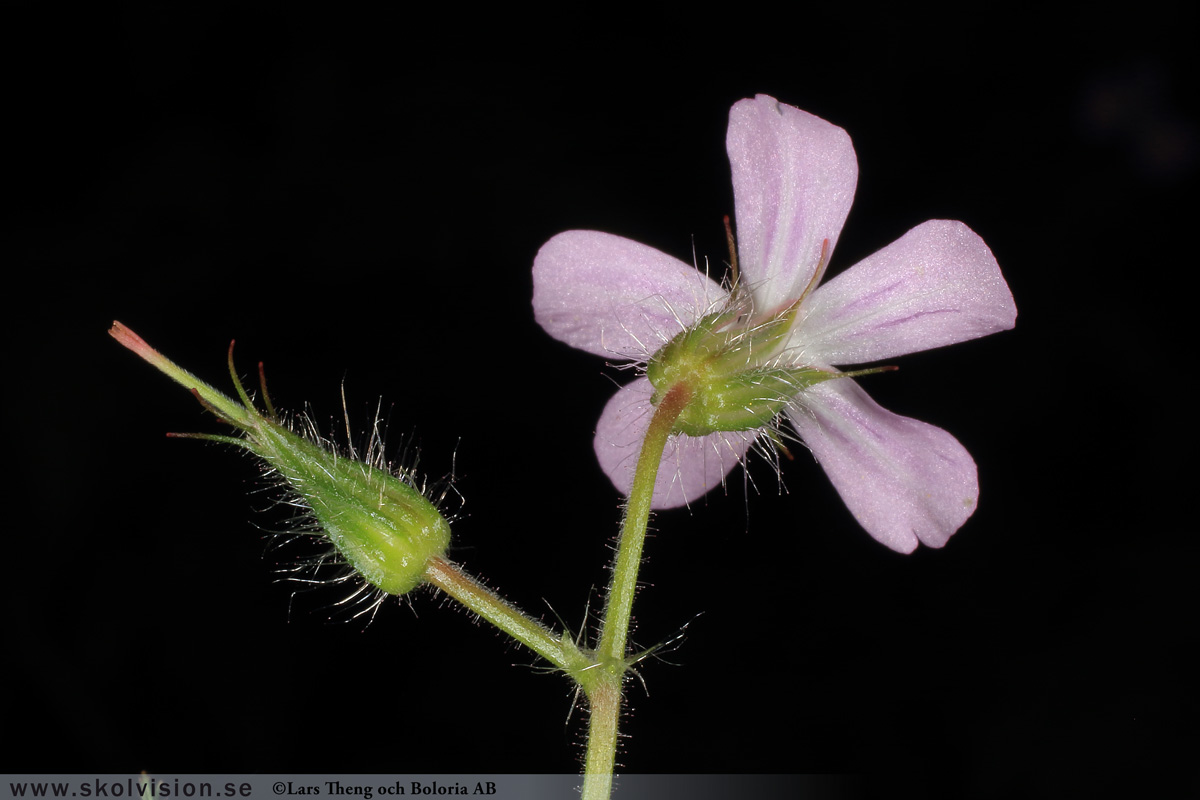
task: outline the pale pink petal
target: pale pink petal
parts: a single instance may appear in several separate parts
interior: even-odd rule
[[[550,335],[568,344],[599,355],[635,360],[647,358],[676,334],[726,298],[726,291],[697,269],[655,249],[624,238],[600,232],[576,230],[562,233],[549,240],[539,251],[533,265],[535,318]]]
[[[727,139],[727,148],[732,168],[740,267],[744,283],[752,290],[759,314],[773,312],[801,297],[815,273],[821,258],[823,240],[828,240],[831,253],[853,201],[857,177],[857,162],[849,135],[841,128],[761,94],[754,99],[738,101],[731,110]]]
[[[802,319],[789,343],[798,358],[812,363],[845,365],[869,362],[973,339],[1015,326],[1015,303],[993,255],[980,237],[959,221],[932,220],[912,229],[905,236],[819,287],[804,305]]]
[[[659,509],[673,508],[694,502],[723,481],[724,477],[742,460],[755,438],[755,432],[716,433],[699,439],[680,434],[671,437],[666,446],[657,479],[652,507]],[[601,467],[622,494],[628,495],[643,441],[654,409],[650,402],[653,390],[649,381],[644,376],[621,388],[607,404],[598,423],[594,445]]]
[[[919,543],[941,548],[974,511],[978,500],[977,472],[973,459],[955,438],[942,429],[883,410],[851,379],[834,379],[805,390],[797,400],[798,406],[788,413],[798,433],[817,458],[857,521],[877,540],[896,551],[912,552]]]

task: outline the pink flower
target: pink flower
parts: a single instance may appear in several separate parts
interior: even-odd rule
[[[552,336],[578,348],[614,359],[653,364],[654,354],[684,331],[707,323],[726,308],[718,333],[742,338],[772,322],[786,322],[785,333],[770,340],[770,352],[752,356],[745,369],[762,373],[864,364],[967,340],[1013,327],[1017,310],[994,256],[980,238],[960,222],[936,220],[918,226],[881,251],[818,286],[851,205],[858,175],[855,153],[845,130],[763,95],[734,104],[726,137],[734,184],[740,277],[734,296],[695,268],[649,247],[607,233],[568,230],[543,245],[533,264],[535,318]],[[778,407],[819,462],[860,524],[875,538],[895,551],[912,552],[919,542],[940,548],[974,511],[978,496],[977,467],[962,445],[945,430],[888,412],[874,402],[851,377],[797,385]],[[655,508],[670,508],[692,502],[720,483],[769,425],[747,430],[717,430],[702,436],[675,435],[667,446],[654,495]],[[627,494],[656,389],[644,376],[620,389],[606,407],[597,426],[595,448],[601,464],[618,489]]]

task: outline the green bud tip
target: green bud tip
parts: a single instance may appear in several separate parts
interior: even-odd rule
[[[261,458],[314,517],[323,532],[345,560],[366,582],[389,594],[403,595],[426,581],[427,564],[443,556],[450,542],[450,525],[432,501],[428,500],[408,476],[395,474],[382,462],[382,455],[365,462],[339,453],[327,442],[306,439],[281,422],[265,393],[265,379],[261,381],[267,416],[258,411],[235,372],[230,343],[229,366],[239,400],[228,397],[171,362],[123,324],[114,322],[109,335],[172,379],[191,391],[205,408],[240,432],[241,438],[203,434],[183,435],[225,442],[246,448]]]

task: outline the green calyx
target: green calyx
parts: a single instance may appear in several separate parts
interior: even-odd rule
[[[656,390],[651,401],[656,405],[673,386],[682,384],[691,388],[691,398],[675,422],[674,431],[697,437],[720,431],[747,431],[767,426],[803,389],[842,375],[814,367],[786,365],[786,360],[779,357],[798,312],[799,302],[764,320],[747,320],[737,311],[725,310],[706,316],[693,327],[682,332],[656,353],[647,368],[647,376]]]
[[[428,559],[444,554],[450,542],[450,526],[435,506],[411,485],[386,470],[352,458],[342,457],[260,416],[262,424],[246,430],[246,446],[270,464],[288,484],[289,488],[303,499],[328,538],[346,560],[366,581],[390,594],[403,595],[424,582]]]
[[[401,476],[395,475],[381,463],[373,464],[342,455],[329,447],[296,434],[280,422],[262,386],[268,415],[261,414],[251,401],[233,367],[231,344],[229,364],[239,400],[228,397],[165,358],[122,324],[115,323],[109,333],[122,344],[193,393],[205,408],[243,433],[242,438],[192,433],[183,436],[221,441],[244,447],[262,458],[309,510],[343,558],[369,583],[390,594],[403,595],[426,581],[427,564],[445,553],[450,541],[450,526],[435,505]]]

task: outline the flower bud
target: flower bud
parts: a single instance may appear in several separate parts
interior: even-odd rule
[[[110,332],[115,339],[180,384],[191,390],[206,408],[227,423],[240,430],[242,438],[197,434],[186,435],[231,443],[246,448],[264,460],[313,515],[327,537],[350,566],[369,583],[390,594],[403,595],[424,582],[427,562],[444,554],[450,542],[449,524],[436,507],[402,475],[397,476],[381,464],[372,464],[341,455],[322,442],[315,442],[295,433],[279,421],[263,391],[269,417],[257,411],[234,371],[230,348],[230,370],[241,402],[222,394],[162,356],[121,323],[115,322]]]

